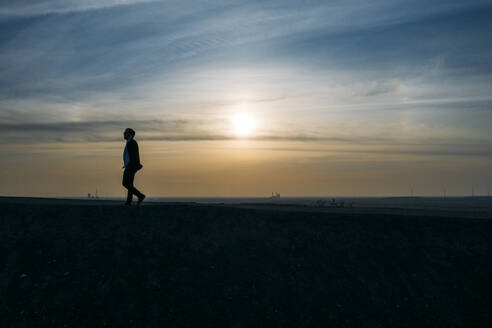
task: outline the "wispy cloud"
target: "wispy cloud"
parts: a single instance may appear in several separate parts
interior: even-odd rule
[[[5,4],[0,4],[0,18],[24,17],[29,16],[37,16],[51,14],[60,14],[113,7],[118,6],[137,4],[156,1],[157,0],[23,0],[21,1],[16,1]]]
[[[486,139],[473,137],[460,137],[448,138],[423,134],[409,139],[402,135],[395,134],[392,127],[385,136],[381,135],[370,134],[366,131],[360,131],[347,134],[336,132],[325,134],[297,131],[284,132],[278,131],[263,131],[247,137],[239,137],[232,132],[227,133],[223,128],[223,133],[218,133],[216,129],[208,129],[209,126],[216,126],[217,122],[209,120],[199,120],[179,119],[181,120],[93,121],[46,123],[0,123],[0,143],[7,145],[23,145],[49,143],[65,143],[120,142],[122,138],[122,131],[129,126],[137,130],[137,139],[144,141],[219,141],[242,140],[265,142],[295,143],[308,145],[302,149],[291,144],[286,148],[271,148],[284,151],[295,151],[353,153],[361,152],[368,153],[392,154],[441,155],[456,155],[489,156],[488,146],[490,142]],[[354,146],[369,147],[362,150],[354,149]],[[327,148],[315,148],[320,145],[326,145]],[[342,147],[329,148],[337,144]],[[401,147],[408,147],[403,151]]]
[[[185,68],[210,66],[216,63],[244,65],[251,61],[278,61],[295,65],[298,58],[304,58],[303,64],[309,67],[323,61],[322,71],[342,68],[347,70],[363,68],[366,72],[376,67],[396,68],[411,64],[411,68],[399,73],[408,75],[415,71],[416,64],[425,66],[425,61],[447,53],[446,60],[439,70],[446,70],[445,64],[458,64],[448,38],[456,36],[451,25],[444,17],[437,25],[432,15],[447,15],[467,6],[472,8],[481,2],[462,4],[453,3],[427,4],[425,13],[418,4],[404,1],[380,1],[366,5],[353,1],[329,3],[321,2],[300,5],[296,2],[281,1],[253,2],[242,1],[218,2],[198,1],[189,6],[184,2],[169,1],[144,4],[132,1],[54,1],[34,2],[48,12],[136,3],[132,8],[125,6],[103,11],[81,12],[70,15],[61,15],[4,22],[1,29],[9,32],[1,46],[0,67],[2,74],[0,81],[0,94],[4,97],[38,97],[44,94],[62,94],[66,97],[77,97],[79,101],[89,93],[102,93],[135,86],[151,78],[165,80],[167,76]],[[30,2],[17,4],[4,5],[4,12],[43,12]],[[443,42],[439,47],[433,40],[433,36],[420,33],[419,26],[423,26],[432,32],[439,30]],[[464,43],[475,48],[484,43],[459,40],[451,45],[454,49]],[[378,74],[372,73],[365,78],[376,79]],[[423,46],[426,51],[414,51]],[[420,38],[411,37],[419,32]]]

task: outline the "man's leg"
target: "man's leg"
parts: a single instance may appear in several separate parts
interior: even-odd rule
[[[145,198],[145,195],[144,195],[138,190],[134,187],[132,189],[133,194],[137,196],[140,200],[141,199]]]
[[[133,196],[135,189],[133,185],[135,171],[132,170],[128,168],[125,168],[123,176],[123,186],[128,189],[126,205],[130,205],[132,201]]]
[[[131,205],[133,197],[133,192],[132,194],[131,187],[129,190],[128,188],[127,195],[126,205]]]
[[[139,191],[139,190],[135,188],[133,184],[132,185],[132,193],[138,197],[138,204],[139,204],[143,201],[146,196]]]

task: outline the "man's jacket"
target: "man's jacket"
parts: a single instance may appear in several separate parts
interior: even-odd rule
[[[132,139],[128,141],[126,146],[130,160],[129,164],[127,168],[131,169],[135,171],[139,170],[143,167],[141,163],[140,162],[139,151],[137,142],[133,139]]]

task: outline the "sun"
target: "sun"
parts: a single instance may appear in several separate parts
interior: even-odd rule
[[[255,128],[255,122],[252,116],[246,113],[238,113],[232,117],[232,121],[235,133],[239,136],[243,137],[248,136],[252,134]]]

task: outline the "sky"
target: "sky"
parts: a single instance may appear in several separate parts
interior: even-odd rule
[[[83,196],[97,189],[100,196],[119,197],[126,194],[121,184],[124,128],[134,128],[144,168],[136,174],[135,185],[150,197],[213,197],[270,196],[272,191],[285,196],[388,196],[487,195],[492,185],[492,1],[423,1],[383,0],[367,1],[213,0],[180,1],[96,0],[0,0],[0,196]]]

